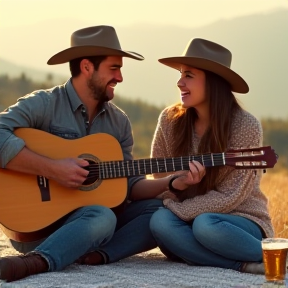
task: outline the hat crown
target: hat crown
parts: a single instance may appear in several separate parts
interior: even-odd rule
[[[198,38],[194,38],[188,44],[185,49],[182,55],[186,57],[203,58],[211,61],[216,62],[230,68],[232,60],[232,55],[230,51],[224,47],[216,43],[203,39]]]
[[[232,53],[226,48],[218,44],[211,41],[199,38],[195,38],[190,40],[184,51],[181,56],[162,58],[157,60],[161,63],[178,70],[181,71],[182,65],[186,65],[194,68],[212,72],[226,80],[231,86],[231,91],[242,93],[246,93],[249,91],[249,87],[245,80],[239,75],[230,68],[232,60]]]
[[[82,57],[97,56],[113,56],[128,57],[137,60],[144,60],[144,58],[141,54],[131,51],[126,51],[122,50],[119,40],[114,27],[105,25],[100,25],[84,28],[73,32],[70,38],[70,47],[57,53],[50,58],[47,63],[50,65],[60,64],[68,62],[74,59]]]
[[[109,26],[102,25],[100,26],[95,26],[81,29],[74,32],[71,36],[71,47],[80,46],[98,46],[116,49],[122,50],[121,49],[120,43],[115,30],[113,27]]]

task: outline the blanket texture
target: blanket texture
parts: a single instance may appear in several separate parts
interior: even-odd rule
[[[109,265],[91,266],[72,264],[62,271],[45,273],[31,276],[15,282],[7,283],[0,280],[0,287],[3,288],[165,288],[186,288],[190,287],[199,288],[236,288],[269,287],[262,284],[265,282],[264,276],[247,274],[227,269],[211,267],[190,266],[183,263],[177,263],[169,261],[157,248],[148,252],[139,254]],[[4,236],[0,231],[0,256],[17,254],[14,250],[9,247]],[[278,287],[274,284],[273,288]]]

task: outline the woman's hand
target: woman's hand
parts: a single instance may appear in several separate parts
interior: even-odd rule
[[[172,183],[173,188],[177,189],[178,190],[184,190],[188,188],[190,186],[199,183],[205,175],[206,173],[205,167],[197,161],[193,161],[189,163],[189,171],[182,172],[178,174],[179,173],[175,173],[175,175],[179,174],[179,177],[175,179]]]

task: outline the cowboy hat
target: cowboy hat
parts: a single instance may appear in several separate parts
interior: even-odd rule
[[[175,69],[180,70],[182,64],[187,65],[199,69],[207,70],[212,72],[220,76],[226,80],[231,86],[231,90],[235,92],[246,94],[249,90],[249,86],[242,77],[235,72],[230,68],[232,59],[232,55],[230,51],[224,47],[216,43],[204,39],[196,38],[195,39],[191,39],[183,53],[182,56],[165,58],[158,59],[159,62]]]
[[[71,36],[71,47],[60,52],[51,57],[46,64],[52,65],[65,63],[77,58],[88,56],[119,56],[132,58],[138,60],[144,60],[143,56],[135,52],[127,51],[122,51],[116,32],[114,28],[110,26],[100,25],[81,29],[74,32]]]

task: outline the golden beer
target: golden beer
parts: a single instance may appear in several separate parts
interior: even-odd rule
[[[263,260],[265,269],[265,276],[266,280],[270,282],[275,281],[284,281],[286,274],[286,262],[288,247],[288,239],[280,238],[267,238],[262,241]]]

